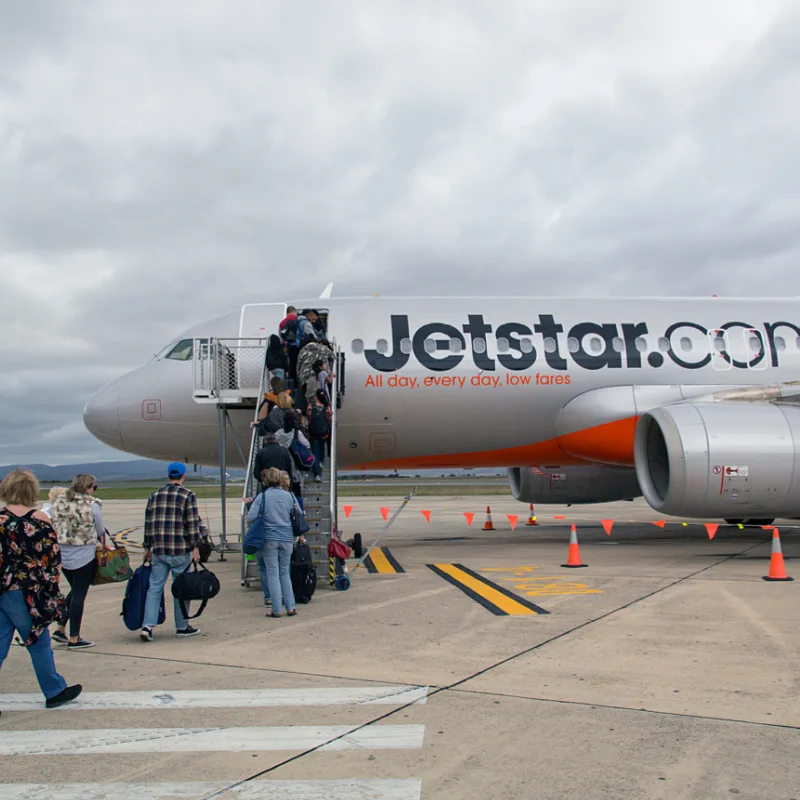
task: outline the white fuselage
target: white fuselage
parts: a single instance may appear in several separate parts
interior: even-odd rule
[[[667,403],[719,393],[730,388],[784,385],[800,377],[800,303],[793,299],[691,299],[423,298],[347,298],[310,301],[329,310],[329,338],[335,340],[345,355],[344,396],[337,429],[339,467],[345,469],[496,467],[607,464],[632,466],[634,421],[644,410]],[[85,409],[85,424],[95,436],[116,448],[145,457],[211,465],[220,463],[216,408],[193,401],[192,362],[161,357],[105,387],[92,398]],[[254,306],[199,326],[182,337],[240,337],[272,334],[285,308],[281,303]],[[230,414],[239,442],[228,440],[227,464],[235,467],[249,448],[252,411],[235,410]]]

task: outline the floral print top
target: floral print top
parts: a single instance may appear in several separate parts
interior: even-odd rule
[[[3,507],[0,511],[0,594],[15,590],[21,590],[32,619],[31,634],[25,645],[35,644],[40,634],[49,624],[62,618],[64,609],[64,600],[59,589],[59,577],[61,557],[56,534],[51,524],[33,518],[34,510],[21,518]]]

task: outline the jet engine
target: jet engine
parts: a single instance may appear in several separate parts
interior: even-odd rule
[[[787,404],[751,404],[730,402],[679,404],[657,408],[642,415],[636,427],[634,446],[635,469],[644,497],[655,510],[669,515],[726,519],[792,517],[800,515],[800,407]]]
[[[632,499],[641,495],[635,472],[632,468],[596,466],[572,466],[551,468],[544,470],[533,468],[512,468],[508,470],[511,492],[516,500],[526,503],[561,504],[579,504],[598,503]]]

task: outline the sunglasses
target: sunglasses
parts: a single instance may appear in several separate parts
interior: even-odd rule
[[[94,484],[91,488],[96,491],[99,488],[97,484]]]

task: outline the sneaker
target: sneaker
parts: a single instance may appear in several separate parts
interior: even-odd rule
[[[264,606],[269,607],[273,604],[272,603],[271,598],[265,598],[264,601]]]
[[[82,686],[78,684],[65,688],[65,689],[57,695],[46,700],[46,708],[50,709],[58,707],[74,700],[82,693]]]
[[[176,634],[178,637],[185,638],[200,634],[200,630],[193,627],[188,624],[185,629],[176,631]]]
[[[140,632],[140,639],[145,642],[153,641],[153,633],[152,628],[148,627],[143,627]]]
[[[95,646],[95,643],[87,640],[82,637],[79,637],[78,641],[74,642],[68,641],[68,649],[73,650],[87,649]]]
[[[320,475],[316,475],[314,481],[315,479],[315,483],[321,483],[322,481],[322,479]]]
[[[57,630],[50,634],[52,640],[59,644],[68,644],[69,640],[66,634],[62,631]]]

